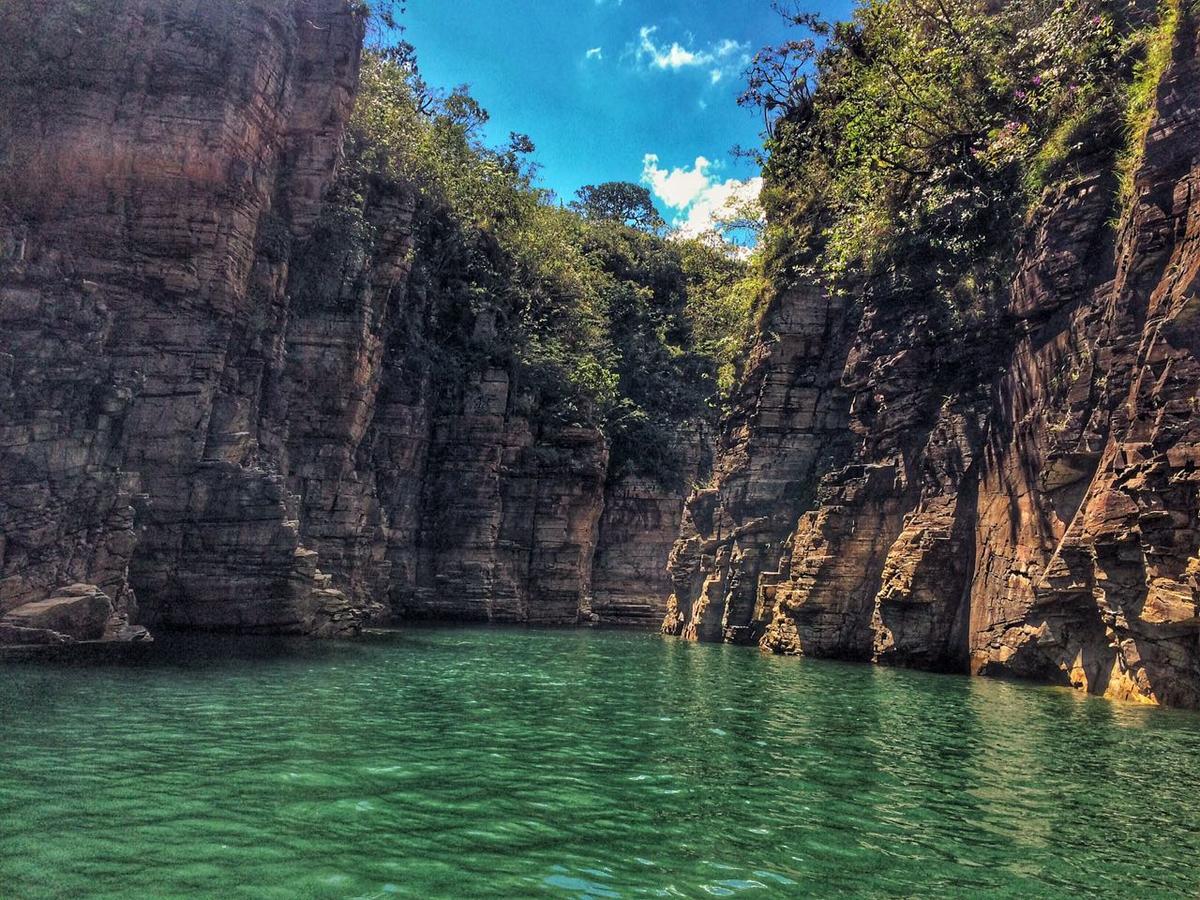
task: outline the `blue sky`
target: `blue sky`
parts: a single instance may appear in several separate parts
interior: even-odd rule
[[[736,107],[746,62],[761,45],[785,41],[790,32],[766,0],[410,0],[404,20],[407,39],[416,46],[424,76],[433,85],[446,88],[465,82],[493,117],[487,132],[492,143],[505,143],[509,131],[527,132],[536,144],[542,184],[569,200],[579,186],[613,180],[643,182],[652,188],[667,220],[698,228],[732,191],[754,191],[754,166],[728,156],[733,145],[756,145],[760,122],[757,112]],[[851,5],[843,0],[819,0],[809,6],[832,18],[845,18]]]

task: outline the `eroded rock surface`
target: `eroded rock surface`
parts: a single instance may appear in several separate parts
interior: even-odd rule
[[[267,436],[279,427],[267,402],[282,365],[288,325],[284,264],[272,259],[270,239],[303,240],[318,215],[321,195],[333,173],[357,75],[362,24],[343,3],[306,0],[292,4],[196,0],[174,4],[107,1],[88,5],[50,4],[36,17],[18,3],[6,15],[4,56],[12,68],[0,97],[6,151],[0,164],[3,351],[10,361],[3,404],[6,435],[0,466],[6,485],[24,485],[0,501],[0,528],[5,536],[2,609],[28,600],[71,578],[96,583],[131,613],[137,591],[142,622],[210,628],[310,631],[328,599],[300,541],[295,505]]]
[[[434,240],[414,225],[420,191],[376,177],[345,192],[341,147],[357,86],[364,25],[359,4],[341,0],[102,0],[83,4],[54,0],[0,5],[0,609],[10,638],[93,635],[97,628],[45,624],[70,608],[60,587],[81,582],[111,603],[109,637],[138,637],[130,626],[334,635],[397,615],[562,624],[590,615],[594,558],[602,558],[601,620],[658,619],[667,592],[659,589],[685,488],[609,482],[608,450],[599,431],[549,425],[511,370],[486,366],[448,375],[427,351],[445,314],[441,279],[457,277],[452,259],[421,266]],[[481,342],[494,330],[485,312],[463,327]],[[643,572],[658,579],[639,594],[625,583]],[[371,239],[354,239],[347,216]],[[602,524],[607,492],[614,512]]]
[[[124,641],[136,642],[151,640],[145,627],[129,624],[127,610],[117,609],[108,595],[94,585],[74,584],[55,590],[52,596],[15,607],[0,617],[0,643],[23,644],[57,644],[83,642]]]
[[[599,622],[613,625],[658,627],[665,616],[673,585],[666,564],[677,539],[686,496],[690,486],[705,477],[711,464],[708,427],[698,425],[681,431],[677,438],[678,448],[683,464],[678,483],[664,487],[657,479],[630,474],[614,480],[606,488],[592,575],[591,612]]]
[[[1135,198],[1116,229],[1111,224],[1116,186],[1110,163],[1080,161],[1081,176],[1045,196],[1021,243],[1009,292],[995,300],[988,332],[938,343],[926,304],[899,302],[877,283],[850,304],[801,287],[784,294],[771,311],[734,414],[722,434],[715,485],[692,495],[672,561],[674,592],[664,630],[700,639],[757,642],[767,650],[1048,680],[1115,697],[1200,706],[1200,497],[1197,493],[1200,308],[1200,84],[1195,23],[1185,14],[1156,101],[1155,117],[1136,176]]]

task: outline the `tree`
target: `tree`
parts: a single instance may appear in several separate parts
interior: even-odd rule
[[[573,209],[590,220],[616,221],[649,233],[657,233],[665,228],[665,222],[655,207],[649,191],[646,187],[628,182],[608,182],[598,185],[587,185],[577,191],[577,200],[570,205]]]
[[[741,264],[712,252],[694,276],[685,266],[681,240],[669,238],[647,187],[620,183],[588,185],[567,209],[534,183],[533,140],[516,131],[499,147],[486,144],[486,113],[462,87],[447,94],[424,83],[411,46],[402,43],[364,55],[360,92],[350,125],[338,202],[346,206],[321,234],[341,254],[369,253],[376,235],[363,211],[381,177],[415,193],[410,284],[433,302],[429,323],[404,356],[407,372],[436,371],[440,393],[452,405],[466,376],[484,366],[509,366],[524,403],[541,424],[599,426],[608,439],[613,477],[633,472],[674,484],[685,471],[675,440],[680,423],[713,415],[721,373],[728,383],[742,333],[741,295],[730,295]],[[341,267],[309,252],[315,263],[314,280]],[[704,343],[698,342],[692,319],[703,321]],[[474,327],[486,315],[488,329]]]
[[[459,128],[467,138],[475,138],[485,124],[489,123],[490,115],[469,92],[469,85],[459,85],[441,102],[442,114],[450,123]]]
[[[386,48],[396,41],[396,36],[404,30],[401,21],[402,17],[406,10],[407,0],[358,0],[353,8],[354,12],[366,20],[369,45],[378,48]]]
[[[774,138],[777,121],[783,118],[806,118],[811,112],[816,84],[816,73],[819,57],[832,32],[830,24],[816,15],[776,2],[773,8],[792,25],[809,31],[806,37],[777,46],[764,48],[755,55],[746,73],[747,86],[738,99],[739,106],[759,108],[762,112],[765,137]]]

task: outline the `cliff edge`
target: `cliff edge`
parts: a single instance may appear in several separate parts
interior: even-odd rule
[[[336,635],[400,616],[559,624],[584,621],[657,622],[668,591],[664,569],[684,490],[609,472],[609,448],[599,429],[545,423],[513,367],[482,364],[449,374],[426,352],[438,321],[451,317],[481,342],[495,331],[495,310],[450,309],[441,289],[458,272],[431,274],[420,224],[421,186],[383,177],[360,179],[347,203],[344,143],[359,84],[365,23],[362,4],[338,0],[98,0],[7,4],[0,17],[0,641],[40,642],[146,637],[142,627]],[[349,216],[370,241],[348,240],[341,224]]]

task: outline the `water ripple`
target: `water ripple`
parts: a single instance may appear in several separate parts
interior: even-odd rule
[[[994,896],[1196,896],[1200,881],[1200,800],[1193,777],[1200,766],[1200,716],[1107,703],[1052,689],[772,657],[737,648],[691,645],[646,634],[433,628],[329,644],[226,639],[163,643],[137,666],[0,665],[0,893],[5,897],[415,897]]]

